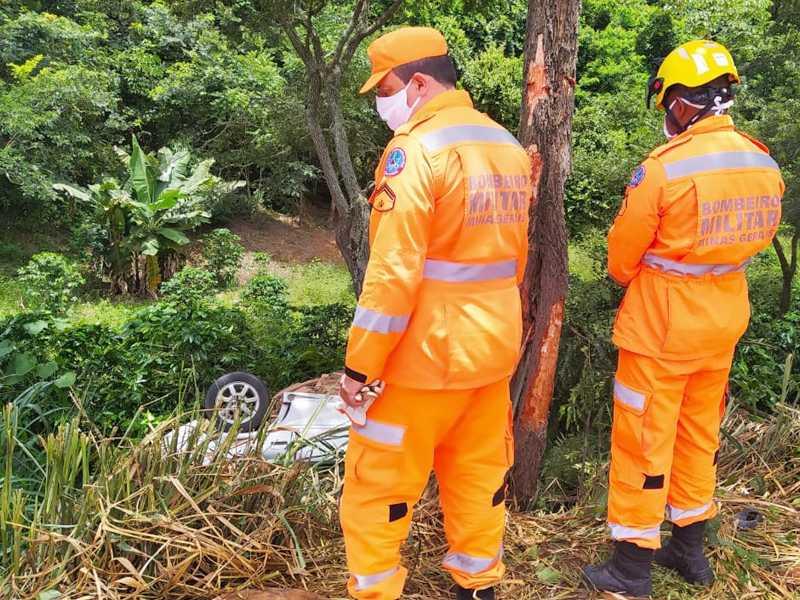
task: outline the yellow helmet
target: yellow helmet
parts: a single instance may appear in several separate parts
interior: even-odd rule
[[[740,79],[733,59],[729,51],[722,45],[716,42],[703,40],[695,40],[686,43],[675,49],[664,59],[656,75],[650,81],[648,85],[647,105],[650,106],[651,97],[656,96],[656,108],[664,110],[663,100],[668,89],[673,85],[680,84],[690,88],[700,87],[724,75],[728,75],[730,82],[739,83]]]

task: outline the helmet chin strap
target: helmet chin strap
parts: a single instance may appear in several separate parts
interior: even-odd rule
[[[707,114],[712,113],[716,116],[723,115],[734,103],[732,97],[724,102],[721,95],[716,95],[711,103],[702,105],[691,102],[683,98],[677,98],[665,109],[666,117],[664,123],[664,130],[665,136],[669,139],[673,138],[689,129]],[[684,125],[682,126],[671,110],[678,101],[680,101],[689,106],[699,109],[697,113]],[[667,121],[674,129],[676,133],[670,133]]]

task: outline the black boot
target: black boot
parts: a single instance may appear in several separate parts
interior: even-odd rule
[[[463,588],[457,585],[456,588],[456,596],[457,600],[471,600],[475,599],[484,600],[495,600],[495,595],[493,587],[486,588],[481,590],[475,590]]]
[[[664,547],[655,553],[654,561],[657,565],[677,571],[690,584],[709,586],[714,582],[715,577],[708,560],[703,554],[705,524],[706,520],[684,527],[673,525],[672,537],[665,543]]]
[[[630,542],[617,541],[611,558],[601,565],[584,567],[583,572],[585,580],[596,590],[620,593],[638,597],[646,597],[650,595],[652,590],[651,567],[654,551],[649,549],[641,548]]]

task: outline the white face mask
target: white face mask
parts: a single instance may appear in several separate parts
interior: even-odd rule
[[[722,102],[721,96],[716,96],[714,99],[714,106],[710,109],[709,113],[718,116],[725,114],[725,112],[733,106],[734,102],[733,100]],[[705,106],[690,102],[682,98],[678,98],[671,103],[668,110],[672,110],[672,109],[678,100],[688,105],[698,109],[703,109]],[[665,136],[669,139],[675,138],[678,134],[670,132],[667,123],[667,119],[665,116],[663,129]]]
[[[405,87],[396,93],[390,96],[376,96],[376,107],[381,119],[385,121],[390,129],[394,131],[407,122],[411,117],[414,110],[420,99],[419,96],[411,107],[408,106],[408,96],[407,91],[411,81]]]

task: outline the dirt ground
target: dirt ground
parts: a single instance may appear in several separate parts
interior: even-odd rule
[[[246,219],[233,221],[228,226],[233,232],[240,236],[243,244],[249,252],[265,252],[279,262],[291,264],[304,264],[316,259],[331,263],[342,264],[342,260],[334,240],[333,233],[322,214],[300,218],[264,212],[257,212]]]

